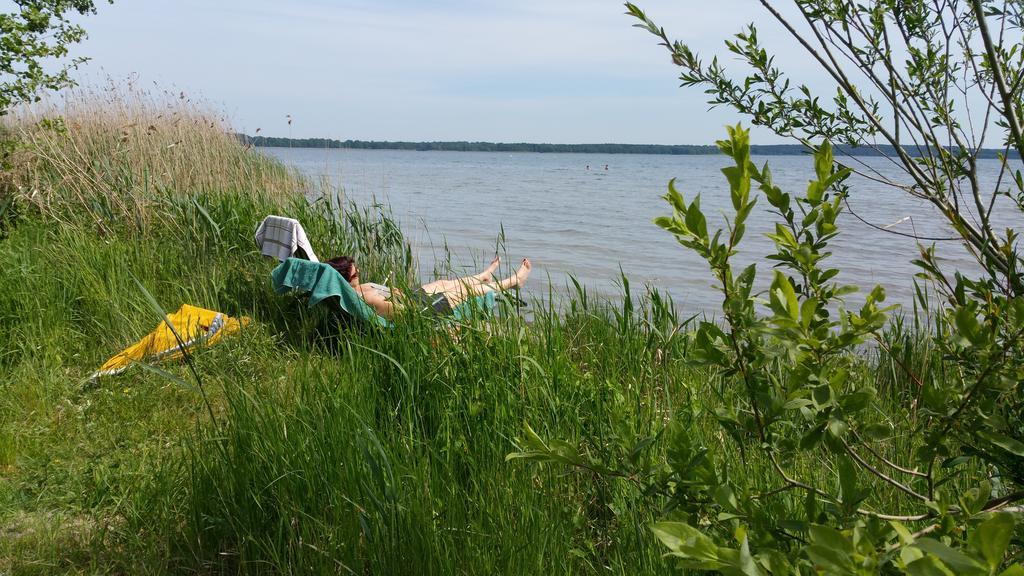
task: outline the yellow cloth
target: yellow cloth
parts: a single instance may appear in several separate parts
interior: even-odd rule
[[[180,343],[166,322],[162,322],[156,329],[136,343],[111,358],[97,371],[92,375],[93,378],[117,374],[125,370],[131,363],[145,359],[154,360],[174,359],[182,356],[182,351],[197,345],[209,345],[216,342],[225,335],[235,332],[243,325],[248,324],[248,318],[234,319],[225,314],[184,304],[175,312],[166,317],[181,339]]]

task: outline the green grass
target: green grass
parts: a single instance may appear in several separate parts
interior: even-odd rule
[[[738,463],[740,458],[704,406],[728,405],[731,388],[690,365],[686,358],[687,336],[671,303],[656,293],[626,293],[609,303],[579,290],[548,309],[534,302],[528,321],[508,305],[497,318],[449,333],[423,318],[408,317],[389,330],[340,325],[325,309],[307,309],[301,299],[271,292],[268,262],[256,252],[251,233],[264,214],[285,213],[302,220],[319,254],[356,253],[368,275],[413,269],[411,256],[394,222],[374,210],[306,202],[304,194],[315,187],[213,132],[188,135],[196,168],[152,186],[148,166],[165,166],[168,159],[113,154],[127,144],[112,127],[119,123],[92,109],[94,124],[68,113],[82,133],[61,134],[16,123],[23,142],[21,188],[0,187],[0,199],[15,198],[0,237],[0,574],[100,573],[549,574],[659,574],[673,571],[647,526],[667,514],[663,498],[644,495],[630,482],[557,467],[505,461],[527,421],[544,438],[562,438],[609,465],[626,455],[634,439],[658,435],[641,459],[662,462],[674,438],[667,425]],[[252,319],[244,331],[192,356],[200,382],[182,362],[162,366],[188,386],[141,367],[92,383],[87,377],[108,357],[153,329],[160,320],[135,278],[166,311],[188,303]],[[879,380],[897,402],[909,385],[882,357],[858,368],[861,377]],[[67,149],[111,161],[55,162],[48,154]],[[767,490],[775,482],[766,465],[746,482]],[[793,465],[830,478],[830,469],[817,460]],[[110,193],[86,176],[92,169],[108,180]],[[163,155],[167,145],[149,142],[147,155]],[[130,136],[141,141],[170,131],[162,129]],[[25,182],[44,187],[45,194],[26,194]],[[215,421],[207,413],[199,385],[212,403]],[[747,454],[756,471],[759,455]]]
[[[274,295],[269,288],[269,264],[248,243],[257,210],[240,197],[205,207],[220,228],[220,242],[212,242],[198,223],[189,234],[178,236],[179,220],[145,239],[100,237],[87,227],[54,229],[31,217],[19,222],[0,245],[7,266],[0,277],[0,309],[5,338],[0,412],[3,522],[19,533],[0,550],[11,571],[26,572],[70,542],[81,542],[75,555],[57,553],[72,569],[120,566],[126,569],[281,571],[285,569],[390,573],[590,572],[606,565],[624,572],[665,568],[645,528],[657,511],[620,488],[586,476],[503,462],[525,420],[552,436],[592,440],[651,432],[683,397],[689,377],[671,341],[655,365],[648,341],[655,333],[638,325],[623,332],[602,312],[589,309],[567,317],[539,309],[528,325],[510,307],[500,319],[463,328],[456,337],[419,318],[390,330],[340,329],[323,310],[306,310],[299,299]],[[85,379],[105,358],[151,329],[159,320],[131,279],[134,274],[167,310],[186,302],[253,319],[244,332],[196,355],[195,363],[218,414],[219,430],[206,415],[198,393],[141,368],[92,384]],[[327,231],[307,209],[296,207],[316,238]],[[166,366],[181,379],[192,380],[184,365]],[[17,527],[34,523],[46,526],[30,533]],[[93,539],[115,542],[105,552]],[[243,211],[253,218],[228,218]]]

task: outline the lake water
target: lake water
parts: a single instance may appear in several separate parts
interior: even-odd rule
[[[362,204],[378,201],[389,205],[415,249],[424,281],[449,258],[455,271],[466,272],[491,260],[504,229],[503,273],[527,256],[536,265],[527,290],[534,295],[546,295],[549,285],[557,292],[567,289],[570,274],[595,293],[610,295],[620,292],[619,271],[625,273],[634,288],[647,284],[669,292],[683,313],[716,312],[721,301],[705,263],[652,222],[653,218],[671,213],[662,197],[672,177],[688,201],[698,192],[710,225],[720,223],[722,211],[732,212],[727,183],[719,170],[732,162],[723,155],[691,156],[512,153],[282,148],[266,148],[262,151],[314,178],[325,178],[342,188],[346,198]],[[831,265],[840,269],[839,281],[861,286],[862,294],[847,298],[851,307],[863,301],[863,292],[880,283],[894,302],[909,304],[912,300],[914,267],[910,262],[918,253],[914,239],[874,230],[845,211],[840,218],[840,235],[833,243]],[[850,207],[866,221],[898,231],[936,237],[954,236],[933,207],[898,190],[863,178],[852,178]],[[762,197],[750,219],[737,262],[758,261],[762,287],[770,280],[771,261],[762,260],[773,245],[763,234],[774,228],[767,201]],[[800,194],[813,174],[812,158],[805,156],[755,157],[758,166],[768,161],[776,184],[789,193]],[[973,260],[957,242],[938,242],[938,252],[949,269],[974,270]],[[1024,228],[1021,215],[1005,200],[996,207],[997,230],[1009,226]],[[860,158],[869,166],[894,179],[900,172],[883,158]],[[996,160],[982,160],[984,180],[991,190],[999,168]]]

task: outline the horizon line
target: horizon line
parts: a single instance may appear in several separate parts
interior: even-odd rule
[[[436,140],[430,141],[337,139],[321,137],[301,138],[234,133],[245,144],[258,147],[292,147],[318,149],[379,149],[427,151],[525,152],[542,153],[656,154],[661,155],[695,155],[716,154],[721,152],[716,144],[650,144],[604,143],[560,144],[556,143],[502,142],[461,140]],[[810,150],[802,144],[792,143],[754,144],[750,146],[752,152],[763,155],[790,155],[811,154]],[[837,152],[851,156],[871,156],[882,157],[895,153],[895,147],[889,144],[858,146],[840,144],[834,146]],[[1002,150],[982,148],[978,152],[978,158],[997,158]],[[907,151],[913,153],[913,149],[904,147]]]

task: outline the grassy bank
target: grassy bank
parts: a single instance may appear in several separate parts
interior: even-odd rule
[[[664,499],[644,494],[631,480],[505,461],[527,422],[545,438],[563,438],[608,465],[634,451],[639,462],[664,460],[675,429],[685,428],[690,441],[714,448],[726,444],[704,405],[729,400],[730,390],[687,363],[687,334],[671,304],[653,294],[626,294],[615,302],[593,301],[582,291],[555,309],[534,308],[529,324],[510,306],[493,320],[464,327],[457,336],[436,328],[425,318],[409,318],[389,331],[341,326],[326,312],[272,292],[268,276],[274,264],[258,256],[251,234],[264,214],[284,213],[302,220],[319,254],[355,253],[370,279],[385,270],[412,269],[400,232],[385,214],[306,200],[316,187],[234,141],[213,116],[177,100],[121,95],[7,120],[7,136],[19,142],[0,199],[8,207],[0,223],[0,574],[94,573],[657,574],[672,571],[647,525],[666,514]],[[241,333],[193,356],[198,380],[182,362],[163,365],[167,375],[137,366],[122,375],[93,382],[87,377],[109,356],[150,331],[160,320],[139,284],[167,311],[189,303],[253,320]],[[852,369],[896,399],[908,385],[888,364],[865,363]],[[770,489],[771,477],[749,477],[749,486]],[[651,438],[640,447],[627,443],[634,438]],[[822,469],[819,461],[794,465]]]

